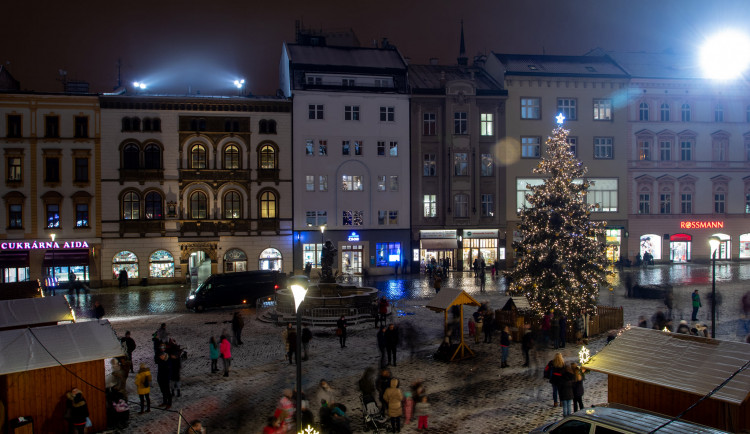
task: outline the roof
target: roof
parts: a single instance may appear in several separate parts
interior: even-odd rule
[[[681,79],[704,79],[703,72],[696,56],[663,52],[659,53],[635,52],[606,52],[606,54],[621,66],[631,77],[640,78]]]
[[[527,298],[523,296],[519,297],[517,296],[515,297],[509,297],[505,304],[503,306],[502,310],[510,310],[514,306],[520,311],[531,310],[531,306]]]
[[[419,93],[420,90],[444,90],[446,82],[461,80],[465,80],[472,81],[478,94],[485,94],[489,93],[501,95],[506,95],[507,91],[499,84],[481,69],[455,65],[450,66],[438,65],[409,65],[409,82],[413,91]]]
[[[710,339],[637,327],[626,330],[587,362],[584,366],[591,370],[698,395],[706,395],[723,382],[750,360],[750,344]],[[750,371],[746,370],[740,373],[714,394],[711,398],[739,405],[750,395]]]
[[[406,70],[406,64],[398,51],[394,48],[383,49],[379,48],[346,47],[301,45],[297,44],[286,44],[290,60],[293,64],[325,67],[329,68],[339,66],[350,68],[389,69],[399,69]]]
[[[458,305],[465,305],[480,306],[480,303],[478,302],[462,290],[451,288],[443,288],[425,307],[437,312],[441,312],[449,309],[450,307]]]
[[[543,76],[571,76],[599,78],[628,78],[627,72],[608,56],[567,56],[512,54],[504,54],[492,53],[504,66],[506,75]]]
[[[29,298],[0,301],[0,330],[34,325],[55,323],[67,321],[75,321],[69,304],[65,297],[58,297]]]
[[[123,355],[123,349],[108,320],[90,321],[43,327],[9,330],[0,332],[0,375],[27,371],[104,359]]]

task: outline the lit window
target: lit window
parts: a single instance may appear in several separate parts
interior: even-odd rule
[[[540,98],[521,98],[521,119],[540,119]]]
[[[427,218],[432,218],[437,216],[437,210],[436,195],[423,195],[423,216]]]
[[[238,147],[234,145],[229,145],[224,150],[224,169],[239,169],[239,151]]]
[[[436,154],[424,154],[423,167],[423,176],[436,176]]]
[[[493,113],[480,113],[480,136],[494,136],[494,130]]]
[[[322,191],[328,191],[327,175],[320,175],[319,178],[319,190]]]
[[[276,196],[273,192],[267,191],[262,193],[260,199],[260,219],[274,219],[277,217],[276,212],[277,207],[276,204]]]
[[[9,157],[7,161],[8,168],[7,175],[8,173],[7,181],[12,182],[17,182],[22,181],[22,161],[20,157]]]
[[[357,140],[355,141],[354,142],[354,155],[360,156],[363,155],[363,143],[361,140]]]
[[[207,197],[204,192],[194,192],[190,197],[190,219],[203,219],[207,218]]]
[[[307,175],[305,176],[306,182],[306,191],[314,191],[315,189],[314,180],[314,176],[312,175]]]
[[[224,197],[224,219],[237,219],[241,218],[241,199],[239,193],[235,191],[229,191]]]
[[[315,155],[314,154],[314,140],[309,140],[308,138],[305,143],[305,154],[309,156]]]
[[[345,191],[363,191],[363,185],[361,176],[351,175],[342,175],[342,189]]]
[[[469,173],[468,168],[468,153],[454,153],[454,176],[468,176]]]
[[[587,204],[594,206],[594,211],[599,212],[618,212],[618,180],[607,178],[590,178],[589,181],[590,184],[586,196]]]
[[[260,151],[260,169],[270,170],[272,169],[276,169],[276,161],[275,157],[276,155],[275,148],[269,145],[264,145]],[[239,169],[239,163],[237,167]]]
[[[205,169],[207,166],[206,154],[206,150],[204,146],[200,145],[192,146],[190,154],[191,156],[191,163],[190,167],[193,169]]]
[[[577,137],[574,137],[568,136],[566,140],[569,147],[569,149],[573,156],[577,156]]]
[[[392,174],[389,178],[389,185],[390,191],[398,191],[399,189],[399,185],[398,176],[394,176]]]
[[[327,140],[319,140],[319,155],[322,156],[326,156],[327,154]]]
[[[80,228],[89,226],[89,204],[76,204],[76,227]]]
[[[494,176],[494,159],[492,154],[481,154],[481,176]]]
[[[128,220],[138,220],[140,217],[140,198],[138,194],[134,192],[127,192],[123,197],[123,219]]]
[[[398,142],[396,141],[390,141],[389,144],[389,156],[394,157],[398,156]]]
[[[377,191],[386,191],[386,176],[384,175],[378,175],[377,178]]]
[[[46,228],[59,228],[60,226],[59,204],[46,204],[47,218],[47,223]]]
[[[612,120],[612,99],[593,99],[593,111],[594,109],[593,118],[595,120]]]
[[[350,155],[350,141],[346,140],[344,141],[342,141],[342,155]]]

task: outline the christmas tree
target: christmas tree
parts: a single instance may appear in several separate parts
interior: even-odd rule
[[[546,154],[533,172],[544,177],[544,184],[529,187],[532,192],[526,196],[529,206],[522,209],[518,229],[522,236],[522,241],[513,243],[516,254],[516,266],[507,274],[510,279],[509,294],[514,295],[525,295],[538,316],[553,310],[572,318],[595,313],[599,289],[606,284],[606,262],[605,247],[602,241],[604,222],[590,220],[591,205],[586,203],[586,192],[590,184],[583,178],[587,170],[574,156],[567,142],[568,131],[562,127],[563,115],[558,115],[558,125],[553,131],[553,136],[548,138]]]

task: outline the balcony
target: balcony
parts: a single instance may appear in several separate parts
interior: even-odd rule
[[[259,184],[262,182],[275,182],[278,186],[279,182],[279,175],[280,169],[257,169],[257,183]]]
[[[163,184],[164,176],[164,169],[120,169],[120,177],[119,181],[121,185],[125,182],[139,182],[142,186],[147,181],[158,181]]]
[[[246,182],[250,180],[251,170],[230,170],[196,169],[180,169],[179,171],[180,181],[229,181]]]
[[[148,234],[159,234],[163,235],[165,232],[164,220],[120,220],[120,235],[135,233],[139,234],[144,237]]]
[[[228,234],[233,235],[240,233],[248,234],[251,229],[251,222],[248,220],[241,220],[184,220],[180,221],[180,232],[181,236],[193,233],[197,235],[211,235],[216,236]]]

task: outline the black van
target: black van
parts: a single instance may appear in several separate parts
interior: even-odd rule
[[[212,275],[201,284],[186,300],[186,308],[200,312],[207,308],[227,306],[246,305],[254,307],[257,299],[263,297],[274,295],[277,290],[285,287],[286,281],[286,276],[278,271],[263,270],[249,271]]]

